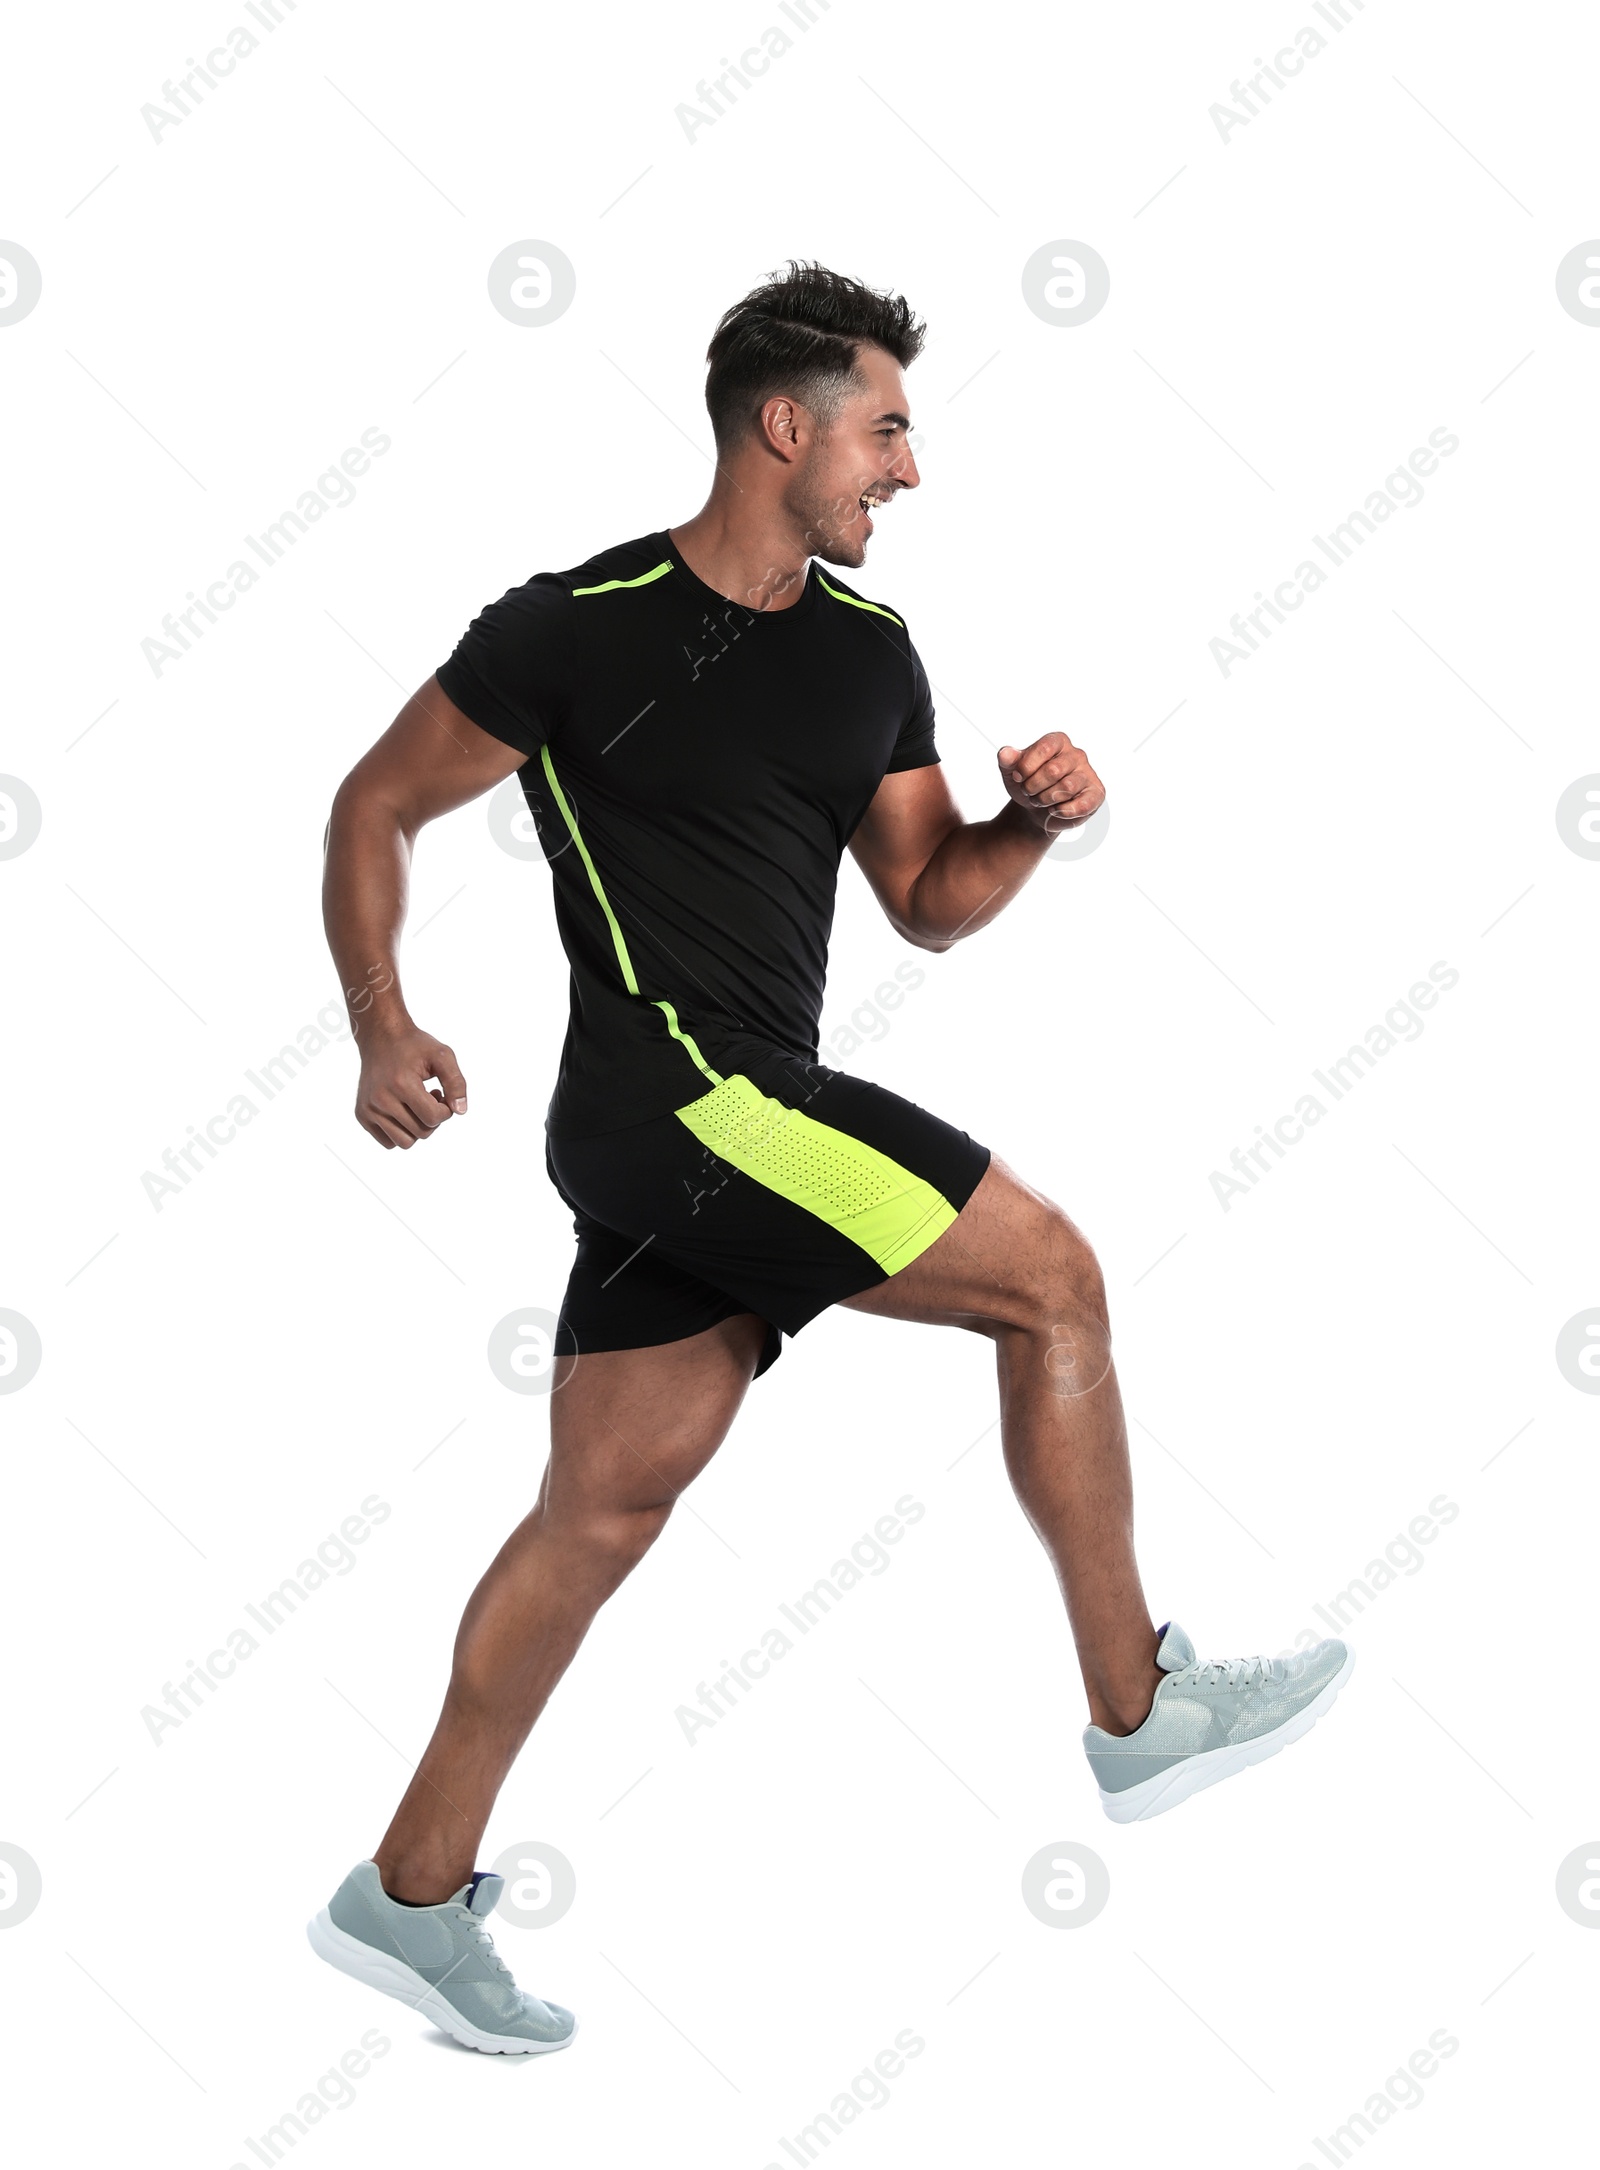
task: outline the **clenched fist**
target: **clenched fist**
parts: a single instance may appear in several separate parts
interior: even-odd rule
[[[1025,812],[1043,833],[1053,836],[1082,825],[1103,804],[1106,790],[1084,754],[1064,732],[1052,731],[1023,750],[1004,745],[997,754],[1001,778],[1011,801]]]
[[[466,1084],[452,1049],[412,1024],[387,1030],[368,1022],[358,1032],[361,1068],[355,1112],[359,1124],[386,1149],[409,1149],[455,1115],[467,1113]]]

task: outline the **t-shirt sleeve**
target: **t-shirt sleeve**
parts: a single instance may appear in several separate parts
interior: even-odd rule
[[[886,772],[891,773],[937,764],[940,758],[935,744],[934,711],[931,688],[917,652],[908,642],[911,671],[910,701],[906,718],[900,729]]]
[[[486,607],[472,623],[436,676],[445,695],[476,725],[531,758],[555,736],[571,702],[572,592],[556,574],[540,574]]]

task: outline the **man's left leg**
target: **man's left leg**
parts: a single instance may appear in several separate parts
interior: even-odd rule
[[[956,1325],[987,1336],[996,1346],[1004,1456],[1017,1499],[1050,1556],[1065,1600],[1093,1721],[1110,1732],[1129,1733],[1145,1719],[1162,1675],[1154,1663],[1158,1637],[1146,1604],[1134,1553],[1132,1488],[1126,1427],[1114,1368],[1103,1281],[1093,1251],[1069,1218],[994,1159],[956,1222],[913,1262],[876,1287],[846,1300],[850,1308],[918,1322]]]
[[[1145,1603],[1133,1550],[1131,1481],[1125,1424],[1112,1360],[1104,1287],[1092,1250],[1066,1215],[993,1160],[957,1218],[921,1255],[879,1285],[845,1300],[852,1309],[927,1323],[954,1324],[986,1335],[996,1344],[1004,1455],[1016,1495],[1052,1559],[1065,1599],[1092,1715],[1083,1740],[1107,1815],[1117,1821],[1144,1820],[1296,1740],[1326,1710],[1348,1676],[1354,1659],[1341,1641],[1325,1640],[1287,1660],[1261,1657],[1200,1662],[1184,1631],[1172,1624],[1158,1635]]]

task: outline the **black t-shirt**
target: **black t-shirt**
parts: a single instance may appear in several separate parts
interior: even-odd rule
[[[552,872],[559,932],[571,967],[571,1018],[548,1123],[553,1135],[594,1135],[687,1105],[759,1048],[815,1057],[839,860],[885,773],[936,763],[931,693],[902,619],[811,562],[797,603],[756,613],[724,598],[688,569],[663,531],[604,550],[576,569],[538,575],[481,612],[437,677],[448,698],[476,724],[528,756],[520,775]]]

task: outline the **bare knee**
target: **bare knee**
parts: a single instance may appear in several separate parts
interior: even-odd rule
[[[990,1331],[1000,1348],[1003,1375],[1015,1378],[1034,1376],[1055,1397],[1071,1400],[1094,1393],[1110,1373],[1112,1358],[1109,1319],[1103,1276],[1092,1247],[1065,1213],[1042,1198],[1028,1220],[1028,1245],[1019,1247],[1016,1270]]]
[[[614,1588],[639,1564],[666,1525],[673,1504],[670,1499],[628,1505],[586,1505],[559,1519],[559,1532],[566,1545],[582,1555],[594,1579]]]
[[[1073,1331],[1109,1332],[1109,1317],[1103,1276],[1094,1250],[1069,1216],[1047,1199],[1030,1197],[1028,1210],[1021,1217],[1009,1271],[995,1294],[994,1323],[1047,1337]]]
[[[611,1590],[637,1566],[666,1525],[677,1497],[700,1474],[727,1426],[720,1413],[697,1409],[684,1416],[652,1407],[647,1424],[637,1425],[631,1413],[624,1415],[628,1435],[602,1412],[597,1423],[578,1427],[575,1436],[553,1428],[551,1454],[538,1506],[531,1518],[543,1548],[552,1548],[579,1580]],[[630,1443],[642,1433],[649,1441],[644,1453]]]
[[[1054,1242],[1056,1246],[1055,1280],[1067,1310],[1076,1317],[1106,1329],[1109,1325],[1109,1312],[1103,1275],[1095,1251],[1074,1223],[1057,1208],[1051,1208]]]

